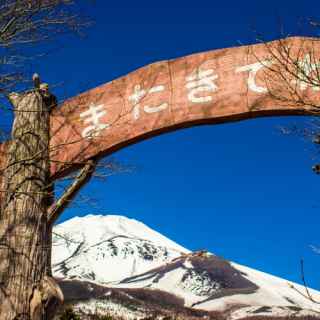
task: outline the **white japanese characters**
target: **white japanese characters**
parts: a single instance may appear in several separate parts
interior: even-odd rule
[[[296,83],[302,91],[306,90],[309,86],[315,91],[319,91],[320,89],[320,85],[318,77],[318,75],[320,71],[320,62],[318,62],[312,61],[310,54],[307,54],[304,58],[303,60],[298,61],[297,74],[297,78],[292,81],[295,85]],[[315,73],[315,76],[313,76],[313,73]]]
[[[128,97],[129,101],[132,102],[133,106],[133,117],[135,120],[139,119],[140,115],[140,109],[143,109],[143,111],[150,114],[150,113],[154,113],[159,112],[166,109],[168,107],[168,103],[164,102],[160,104],[155,106],[151,106],[147,105],[142,106],[143,99],[149,94],[153,94],[158,93],[165,91],[165,86],[163,85],[158,85],[153,87],[148,90],[143,89],[140,85],[135,85],[133,94]]]
[[[82,131],[82,137],[89,138],[97,137],[100,134],[101,130],[108,128],[111,125],[102,123],[101,124],[100,119],[107,113],[104,109],[104,104],[97,105],[97,106],[92,103],[89,106],[87,111],[83,112],[80,114],[80,118],[83,118],[83,122],[86,124],[90,124]]]
[[[205,104],[214,101],[214,93],[220,89],[220,82],[227,81],[228,78],[224,79],[220,79],[220,75],[216,74],[213,68],[207,67],[213,63],[209,60],[205,62],[207,66],[205,69],[203,64],[189,75],[185,75],[183,79],[185,90],[181,91],[185,94],[185,99],[193,104]],[[140,84],[135,84],[132,90],[127,97],[127,101],[131,109],[127,115],[135,121],[141,117],[142,113],[151,114],[160,112],[165,110],[170,106],[165,99],[167,87],[162,84],[156,84],[150,88],[145,88]],[[104,104],[100,104],[96,105],[91,103],[85,111],[80,114],[80,118],[86,126],[81,133],[84,138],[90,139],[99,136],[102,130],[109,128],[112,124],[106,123],[105,116],[107,112]],[[316,76],[313,84],[313,77],[320,72],[320,61],[316,61],[308,54],[296,64],[298,72],[297,79],[293,80],[299,90],[305,90],[309,87],[316,91],[320,91],[320,83],[317,83]],[[235,66],[231,73],[241,73],[246,80],[248,90],[260,94],[264,94],[268,92],[267,84],[263,84],[263,77],[258,83],[257,73],[264,68],[270,67],[274,63],[270,58],[265,60],[242,66]],[[225,76],[230,78],[230,73],[224,73]],[[219,78],[219,88],[216,83]],[[180,91],[177,96],[180,100]],[[185,101],[180,104],[184,105]],[[180,82],[181,77],[178,78]]]
[[[272,61],[270,60],[263,60],[265,61],[258,62],[251,64],[239,67],[236,69],[236,73],[243,72],[249,72],[247,83],[250,90],[257,93],[267,93],[268,91],[267,87],[258,86],[256,82],[256,78],[257,72],[261,69],[265,67],[268,67],[272,65]]]
[[[218,77],[218,75],[214,74],[214,70],[210,69],[206,70],[202,70],[198,69],[195,73],[191,75],[186,77],[186,84],[185,86],[188,90],[188,100],[193,103],[205,103],[209,102],[213,100],[212,95],[208,95],[208,93],[214,93],[218,88],[214,82]]]

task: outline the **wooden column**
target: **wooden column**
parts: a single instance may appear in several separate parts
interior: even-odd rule
[[[8,152],[7,167],[4,173],[4,194],[1,206],[0,225],[0,320],[34,320],[51,319],[55,309],[63,299],[63,295],[53,279],[46,274],[50,269],[48,255],[52,251],[47,249],[48,241],[48,232],[47,215],[50,198],[48,185],[50,177],[49,148],[49,118],[50,112],[40,91],[36,89],[20,95],[11,95],[11,99],[15,112],[15,118],[12,133],[12,140]]]

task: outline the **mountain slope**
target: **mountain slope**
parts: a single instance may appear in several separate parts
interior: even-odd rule
[[[149,288],[163,290],[184,298],[184,304],[189,307],[195,307],[200,304],[205,302],[219,299],[221,297],[239,294],[244,295],[256,292],[260,288],[245,278],[239,271],[231,266],[228,262],[210,254],[199,252],[201,253],[189,254],[175,259],[171,262],[149,271],[143,274],[125,279],[116,285],[117,287],[130,288]]]
[[[54,227],[53,240],[53,255],[52,259],[54,276],[66,278],[77,278],[96,281],[100,283],[109,283],[115,281],[141,273],[158,266],[189,251],[153,230],[142,223],[135,220],[120,216],[110,215],[106,216],[100,215],[89,215],[82,218],[76,217]]]
[[[173,306],[184,314],[191,314],[203,310],[207,312],[222,312],[233,320],[250,315],[302,315],[306,313],[316,315],[320,313],[320,305],[314,304],[305,295],[305,288],[297,284],[289,285],[288,281],[226,260],[204,251],[193,253],[137,221],[120,216],[89,215],[82,218],[74,218],[54,227],[53,248],[53,274],[61,280],[68,297],[72,296],[85,301],[78,304],[82,310],[98,303],[103,310],[120,309],[119,304],[131,305],[132,311],[122,311],[128,319],[140,318],[144,311],[148,313],[161,310],[166,313]],[[152,296],[161,296],[166,302],[166,306],[159,300],[157,308]],[[309,291],[316,300],[320,301],[320,293],[314,290]],[[79,292],[74,288],[82,288]],[[140,313],[134,313],[138,308]]]
[[[320,311],[320,307],[311,302],[307,297],[303,296],[305,292],[305,287],[295,284],[293,289],[286,280],[234,263],[226,261],[216,256],[206,253],[201,252],[199,253],[189,254],[175,259],[171,262],[140,275],[124,279],[114,286],[122,288],[151,288],[166,291],[184,299],[184,304],[189,307],[212,311],[223,311],[237,305],[248,306],[262,306],[297,307],[303,309],[315,309]],[[309,289],[311,294],[317,299],[320,300],[320,293],[313,290]]]

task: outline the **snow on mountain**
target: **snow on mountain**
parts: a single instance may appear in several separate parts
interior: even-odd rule
[[[320,307],[312,302],[305,296],[306,292],[303,286],[295,284],[290,284],[285,280],[235,263],[229,262],[221,258],[205,252],[199,252],[182,256],[175,259],[171,262],[142,274],[125,279],[118,283],[115,287],[126,288],[149,288],[161,290],[169,292],[183,298],[185,306],[210,311],[225,311],[231,307],[239,305],[246,306],[262,306],[297,307],[300,309],[317,309],[320,313]],[[320,293],[309,288],[309,291],[316,300],[320,301]]]
[[[88,215],[84,217],[75,217],[54,227],[53,234],[53,254],[52,259],[53,267],[53,271],[56,277],[71,278],[77,278],[94,281],[101,283],[109,283],[115,281],[141,273],[158,266],[189,251],[138,221],[121,216],[111,215]]]
[[[252,282],[246,279],[243,274],[233,267],[227,261],[206,252],[197,252],[199,253],[189,254],[177,258],[166,264],[142,274],[125,279],[116,285],[117,287],[128,288],[149,288],[167,291],[183,298],[185,306],[197,308],[199,304],[208,303],[207,308],[199,308],[210,310],[210,302],[219,300],[220,297],[238,294],[244,295],[256,292],[259,288]]]
[[[215,301],[206,302],[198,305],[199,308],[208,309],[213,309],[217,310],[226,308],[229,304],[245,304],[251,306],[273,306],[286,307],[284,306],[298,307],[302,309],[313,309],[320,312],[320,305],[314,303],[308,298],[306,290],[304,286],[283,279],[236,263],[231,262],[230,265],[243,274],[244,277],[260,288],[255,292],[249,295],[241,295],[237,294],[229,297],[222,297]],[[320,292],[309,288],[307,289],[311,295],[316,301],[320,301]]]
[[[77,217],[54,227],[53,246],[53,268],[54,274],[57,278],[82,280],[84,288],[88,280],[95,283],[95,291],[99,293],[109,290],[108,297],[99,300],[99,305],[104,304],[105,309],[118,303],[111,299],[115,292],[117,299],[129,295],[132,302],[138,303],[140,310],[141,296],[143,301],[157,292],[166,292],[171,295],[170,301],[175,300],[176,307],[197,310],[228,312],[231,320],[239,319],[244,316],[271,315],[302,315],[306,312],[314,311],[313,315],[320,315],[320,305],[312,303],[308,298],[304,287],[296,284],[290,284],[285,280],[226,260],[204,251],[193,253],[165,237],[138,221],[120,216],[89,215],[81,218]],[[314,290],[308,289],[314,300],[320,301],[320,293]],[[70,288],[80,286],[69,281],[65,287]],[[73,290],[73,294],[77,294],[77,290]],[[89,295],[94,294],[88,289]],[[85,290],[81,288],[82,295]],[[137,303],[133,309],[137,309]]]

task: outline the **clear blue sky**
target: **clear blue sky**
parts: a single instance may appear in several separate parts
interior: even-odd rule
[[[85,205],[67,210],[60,221],[67,219],[75,215],[85,215],[91,213],[109,213],[125,215],[141,221],[191,250],[205,249],[231,260],[292,280],[300,282],[299,259],[305,258],[307,280],[311,286],[320,289],[320,256],[313,253],[309,245],[320,245],[320,196],[320,178],[312,173],[311,168],[314,161],[315,150],[301,139],[281,135],[276,127],[304,122],[307,118],[285,118],[259,119],[228,124],[193,128],[163,135],[127,148],[113,155],[117,160],[136,168],[132,173],[117,175],[102,183],[96,181],[87,186],[83,194],[99,199],[99,208],[91,208]],[[60,99],[68,97],[116,78],[154,61],[178,57],[192,53],[254,42],[254,28],[270,40],[278,37],[282,23],[289,34],[301,34],[299,23],[300,19],[320,16],[320,0],[296,1],[292,0],[246,1],[178,1],[174,0],[142,1],[97,1],[89,13],[96,21],[84,40],[60,41],[61,50],[34,66],[48,83],[64,83],[56,92]]]

